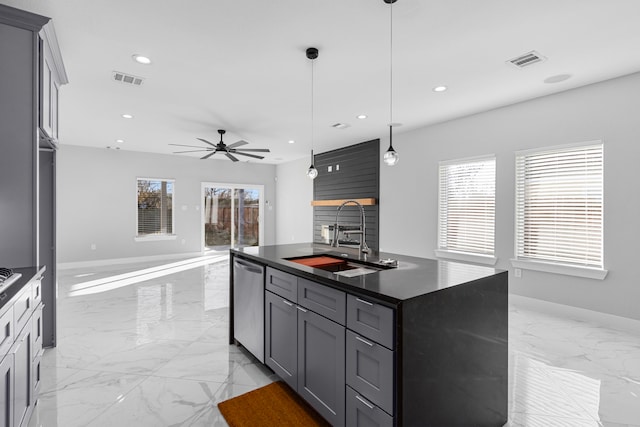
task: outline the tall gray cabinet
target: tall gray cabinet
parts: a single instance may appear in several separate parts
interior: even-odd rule
[[[59,88],[68,82],[53,24],[49,18],[0,4],[0,265],[12,268],[46,265],[46,272],[42,280],[43,320],[43,345],[49,347],[56,344],[55,320],[56,316],[56,280],[55,169],[56,150],[58,146],[58,126]]]

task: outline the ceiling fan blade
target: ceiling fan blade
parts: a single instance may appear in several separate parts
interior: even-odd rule
[[[176,146],[188,147],[204,149],[209,149],[206,147],[190,145],[180,144],[175,144],[171,143],[167,145],[171,145]]]
[[[212,147],[216,147],[216,144],[214,144],[204,139],[200,138],[195,138],[203,142],[212,146]]]
[[[233,148],[245,145],[249,144],[247,143],[249,142],[242,140],[240,140],[236,142],[226,146],[228,147],[226,148]]]
[[[270,152],[270,150],[268,149],[235,149],[236,151],[241,152]]]
[[[200,158],[203,159],[207,159],[216,153],[218,151],[212,151],[212,152]]]
[[[184,153],[200,152],[204,152],[213,151],[209,149],[201,149],[199,150],[191,150],[185,151],[173,152],[173,154]]]
[[[234,162],[238,162],[240,160],[238,159],[234,156],[228,152],[225,153],[225,154],[228,158]]]
[[[251,154],[249,154],[242,152],[235,152],[234,150],[234,154],[239,155],[246,156],[259,159],[264,159],[264,157],[263,156],[259,156]]]

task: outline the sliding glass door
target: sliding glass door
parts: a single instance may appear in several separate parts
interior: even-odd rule
[[[264,189],[262,185],[203,183],[203,245],[205,249],[212,249],[221,250],[225,249],[260,245],[263,239],[263,195]]]

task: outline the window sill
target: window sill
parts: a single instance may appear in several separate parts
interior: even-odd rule
[[[572,276],[602,280],[606,277],[608,270],[588,267],[583,267],[565,264],[517,259],[511,259],[511,265],[515,268],[525,269]]]
[[[177,236],[178,235],[172,234],[165,234],[163,235],[160,234],[156,235],[150,235],[138,236],[134,237],[134,241],[137,242],[160,241],[176,240]]]
[[[493,256],[468,253],[451,251],[439,249],[437,249],[433,252],[435,252],[436,257],[446,259],[458,261],[470,262],[475,263],[486,265],[495,265],[497,261],[497,258]]]

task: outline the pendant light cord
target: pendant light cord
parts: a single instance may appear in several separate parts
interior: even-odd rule
[[[393,118],[393,1],[390,5],[390,55],[389,53],[390,59],[389,63],[390,65],[390,116],[389,127],[392,128]]]
[[[313,159],[314,137],[314,63],[315,59],[312,59],[311,62],[311,136],[312,166],[313,164]]]

